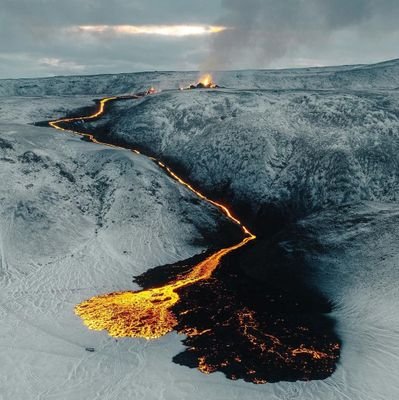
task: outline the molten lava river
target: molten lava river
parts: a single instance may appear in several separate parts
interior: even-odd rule
[[[229,379],[241,379],[255,383],[318,379],[324,379],[331,375],[339,358],[340,344],[334,333],[334,325],[324,314],[330,310],[328,304],[318,307],[313,304],[324,304],[317,298],[303,300],[300,295],[276,289],[273,285],[256,281],[242,273],[232,255],[257,238],[227,207],[208,198],[175,173],[161,161],[150,157],[155,162],[178,183],[186,187],[202,200],[215,206],[242,230],[243,237],[240,242],[207,255],[187,268],[187,262],[172,279],[168,278],[165,282],[153,282],[158,269],[151,270],[136,279],[144,290],[111,293],[94,297],[75,306],[75,312],[89,329],[106,330],[112,337],[124,337],[156,339],[174,330],[187,336],[184,341],[188,349],[174,358],[174,362],[197,368],[206,374],[221,370]],[[99,143],[116,147],[110,139],[97,139],[95,133],[83,132],[76,127],[83,122],[98,119],[105,113],[108,103],[129,99],[135,99],[156,94],[155,88],[136,95],[104,98],[100,101],[97,109],[91,115],[71,118],[65,118],[49,122],[50,127],[84,136],[94,143]],[[217,87],[207,74],[202,81],[187,88],[213,89]],[[131,150],[139,154],[139,150]]]

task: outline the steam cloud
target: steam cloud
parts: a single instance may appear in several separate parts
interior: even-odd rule
[[[395,0],[276,0],[222,0],[222,5],[226,13],[217,23],[232,28],[217,35],[213,38],[209,55],[206,61],[202,66],[201,70],[218,70],[255,65],[267,66],[285,55],[289,52],[308,47],[315,49],[328,45],[334,33],[348,29],[356,29],[358,34],[367,36],[372,33],[379,34],[383,31],[394,27],[399,16],[399,2]]]

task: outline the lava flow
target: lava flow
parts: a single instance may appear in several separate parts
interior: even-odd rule
[[[138,291],[117,292],[93,297],[77,305],[74,310],[87,327],[94,330],[106,330],[112,337],[131,337],[148,339],[156,339],[174,330],[186,336],[187,350],[174,358],[175,362],[195,367],[205,373],[222,371],[231,379],[241,378],[254,383],[262,383],[283,380],[296,380],[323,379],[331,375],[339,356],[340,345],[324,315],[315,321],[300,308],[322,303],[319,298],[308,302],[289,292],[282,294],[276,291],[272,283],[254,281],[245,276],[239,276],[240,272],[232,262],[230,254],[257,238],[225,205],[211,200],[174,172],[160,160],[149,157],[171,177],[204,201],[216,207],[232,222],[241,228],[244,237],[239,243],[219,250],[174,277],[155,285],[140,285],[148,288]],[[51,127],[83,136],[93,142],[118,148],[125,148],[97,140],[93,134],[74,130],[75,123],[95,120],[103,115],[108,103],[120,100],[137,99],[156,93],[154,88],[134,95],[103,98],[100,102],[97,110],[88,116],[65,118],[49,122]],[[199,83],[189,88],[217,88],[210,76],[205,76]],[[322,306],[316,312],[317,316],[329,311]],[[149,270],[142,279],[153,276],[154,271]],[[139,150],[132,149],[136,154],[141,154]]]
[[[178,322],[176,317],[170,309],[179,301],[178,289],[209,279],[223,257],[229,253],[242,247],[255,238],[255,235],[246,236],[239,244],[218,251],[198,264],[185,276],[179,276],[177,280],[160,287],[134,292],[123,292],[94,297],[76,306],[75,311],[90,329],[99,330],[107,330],[112,337],[138,337],[148,339],[156,339],[172,331]]]
[[[107,330],[112,337],[136,337],[148,339],[158,338],[173,330],[177,322],[175,315],[169,309],[179,301],[177,289],[194,284],[199,281],[209,279],[223,257],[227,254],[245,245],[256,238],[231,212],[227,207],[208,198],[181,178],[162,162],[150,157],[173,178],[203,200],[220,209],[231,221],[240,226],[244,234],[244,239],[239,243],[230,247],[219,250],[198,264],[186,276],[179,276],[177,280],[160,287],[134,292],[133,291],[114,293],[94,297],[76,306],[75,313],[81,317],[86,326],[95,330]],[[87,116],[60,119],[49,122],[50,126],[57,129],[72,132],[86,137],[94,143],[110,145],[99,141],[91,134],[79,132],[64,128],[65,124],[96,119],[104,113],[106,104],[121,98],[118,97],[109,97],[101,100],[97,111]],[[155,93],[155,89],[152,88],[132,98],[141,97]],[[211,85],[211,78],[205,78],[204,84]],[[131,150],[137,153],[141,153],[137,150]]]

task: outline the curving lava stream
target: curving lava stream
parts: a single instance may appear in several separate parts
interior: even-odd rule
[[[308,328],[301,326],[292,328],[294,338],[308,335],[310,344],[305,345],[306,339],[285,340],[265,332],[270,316],[241,304],[227,289],[220,290],[223,285],[215,283],[214,273],[228,255],[255,240],[256,236],[224,205],[210,199],[179,176],[160,160],[149,157],[174,179],[204,201],[218,208],[231,221],[239,226],[243,233],[243,238],[239,243],[217,251],[195,265],[164,284],[138,291],[117,292],[93,297],[75,306],[75,313],[80,316],[87,327],[94,330],[107,330],[111,336],[155,339],[175,330],[188,336],[185,340],[194,359],[188,365],[196,367],[204,373],[209,373],[218,370],[222,371],[231,379],[241,378],[254,383],[263,383],[282,379],[291,380],[321,379],[330,375],[339,356],[339,343],[331,338],[323,331],[322,336],[322,350],[316,348],[320,336],[317,332],[312,336]],[[107,104],[118,100],[137,99],[156,93],[153,88],[146,92],[135,95],[108,97],[100,100],[98,109],[90,115],[80,117],[64,118],[49,122],[50,126],[58,130],[67,131],[88,138],[91,142],[119,148],[126,148],[101,141],[95,138],[94,134],[78,131],[74,124],[98,119],[105,113]],[[223,351],[221,346],[214,347],[215,337],[222,328],[229,325],[234,326],[236,336],[245,341],[246,350],[239,354],[229,347]],[[206,296],[215,296],[215,303],[219,297],[231,303],[238,303],[233,316],[221,316],[221,321],[215,321],[215,315],[209,315],[209,304],[201,304]],[[190,293],[203,291],[191,305],[192,309],[187,308],[187,301],[182,302],[182,297],[196,297]],[[283,377],[273,378],[276,368],[284,372]],[[274,329],[280,329],[284,322],[273,323]],[[203,341],[207,338],[213,343],[211,348]],[[134,153],[141,154],[139,150],[131,149]],[[203,310],[208,310],[208,315],[203,314]],[[184,360],[177,360],[181,363],[187,364]],[[209,318],[208,326],[203,326]],[[202,317],[195,316],[199,311]]]

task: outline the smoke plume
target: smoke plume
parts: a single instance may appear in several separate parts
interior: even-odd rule
[[[374,29],[376,34],[381,33],[381,24],[385,30],[395,26],[399,13],[399,2],[394,0],[246,0],[222,0],[224,15],[217,23],[231,28],[215,36],[212,41],[208,58],[201,68],[205,70],[216,70],[247,67],[254,65],[268,66],[277,60],[283,57],[289,52],[299,53],[306,48],[316,49],[329,46],[333,35],[348,29],[356,30],[355,34],[368,36]]]

